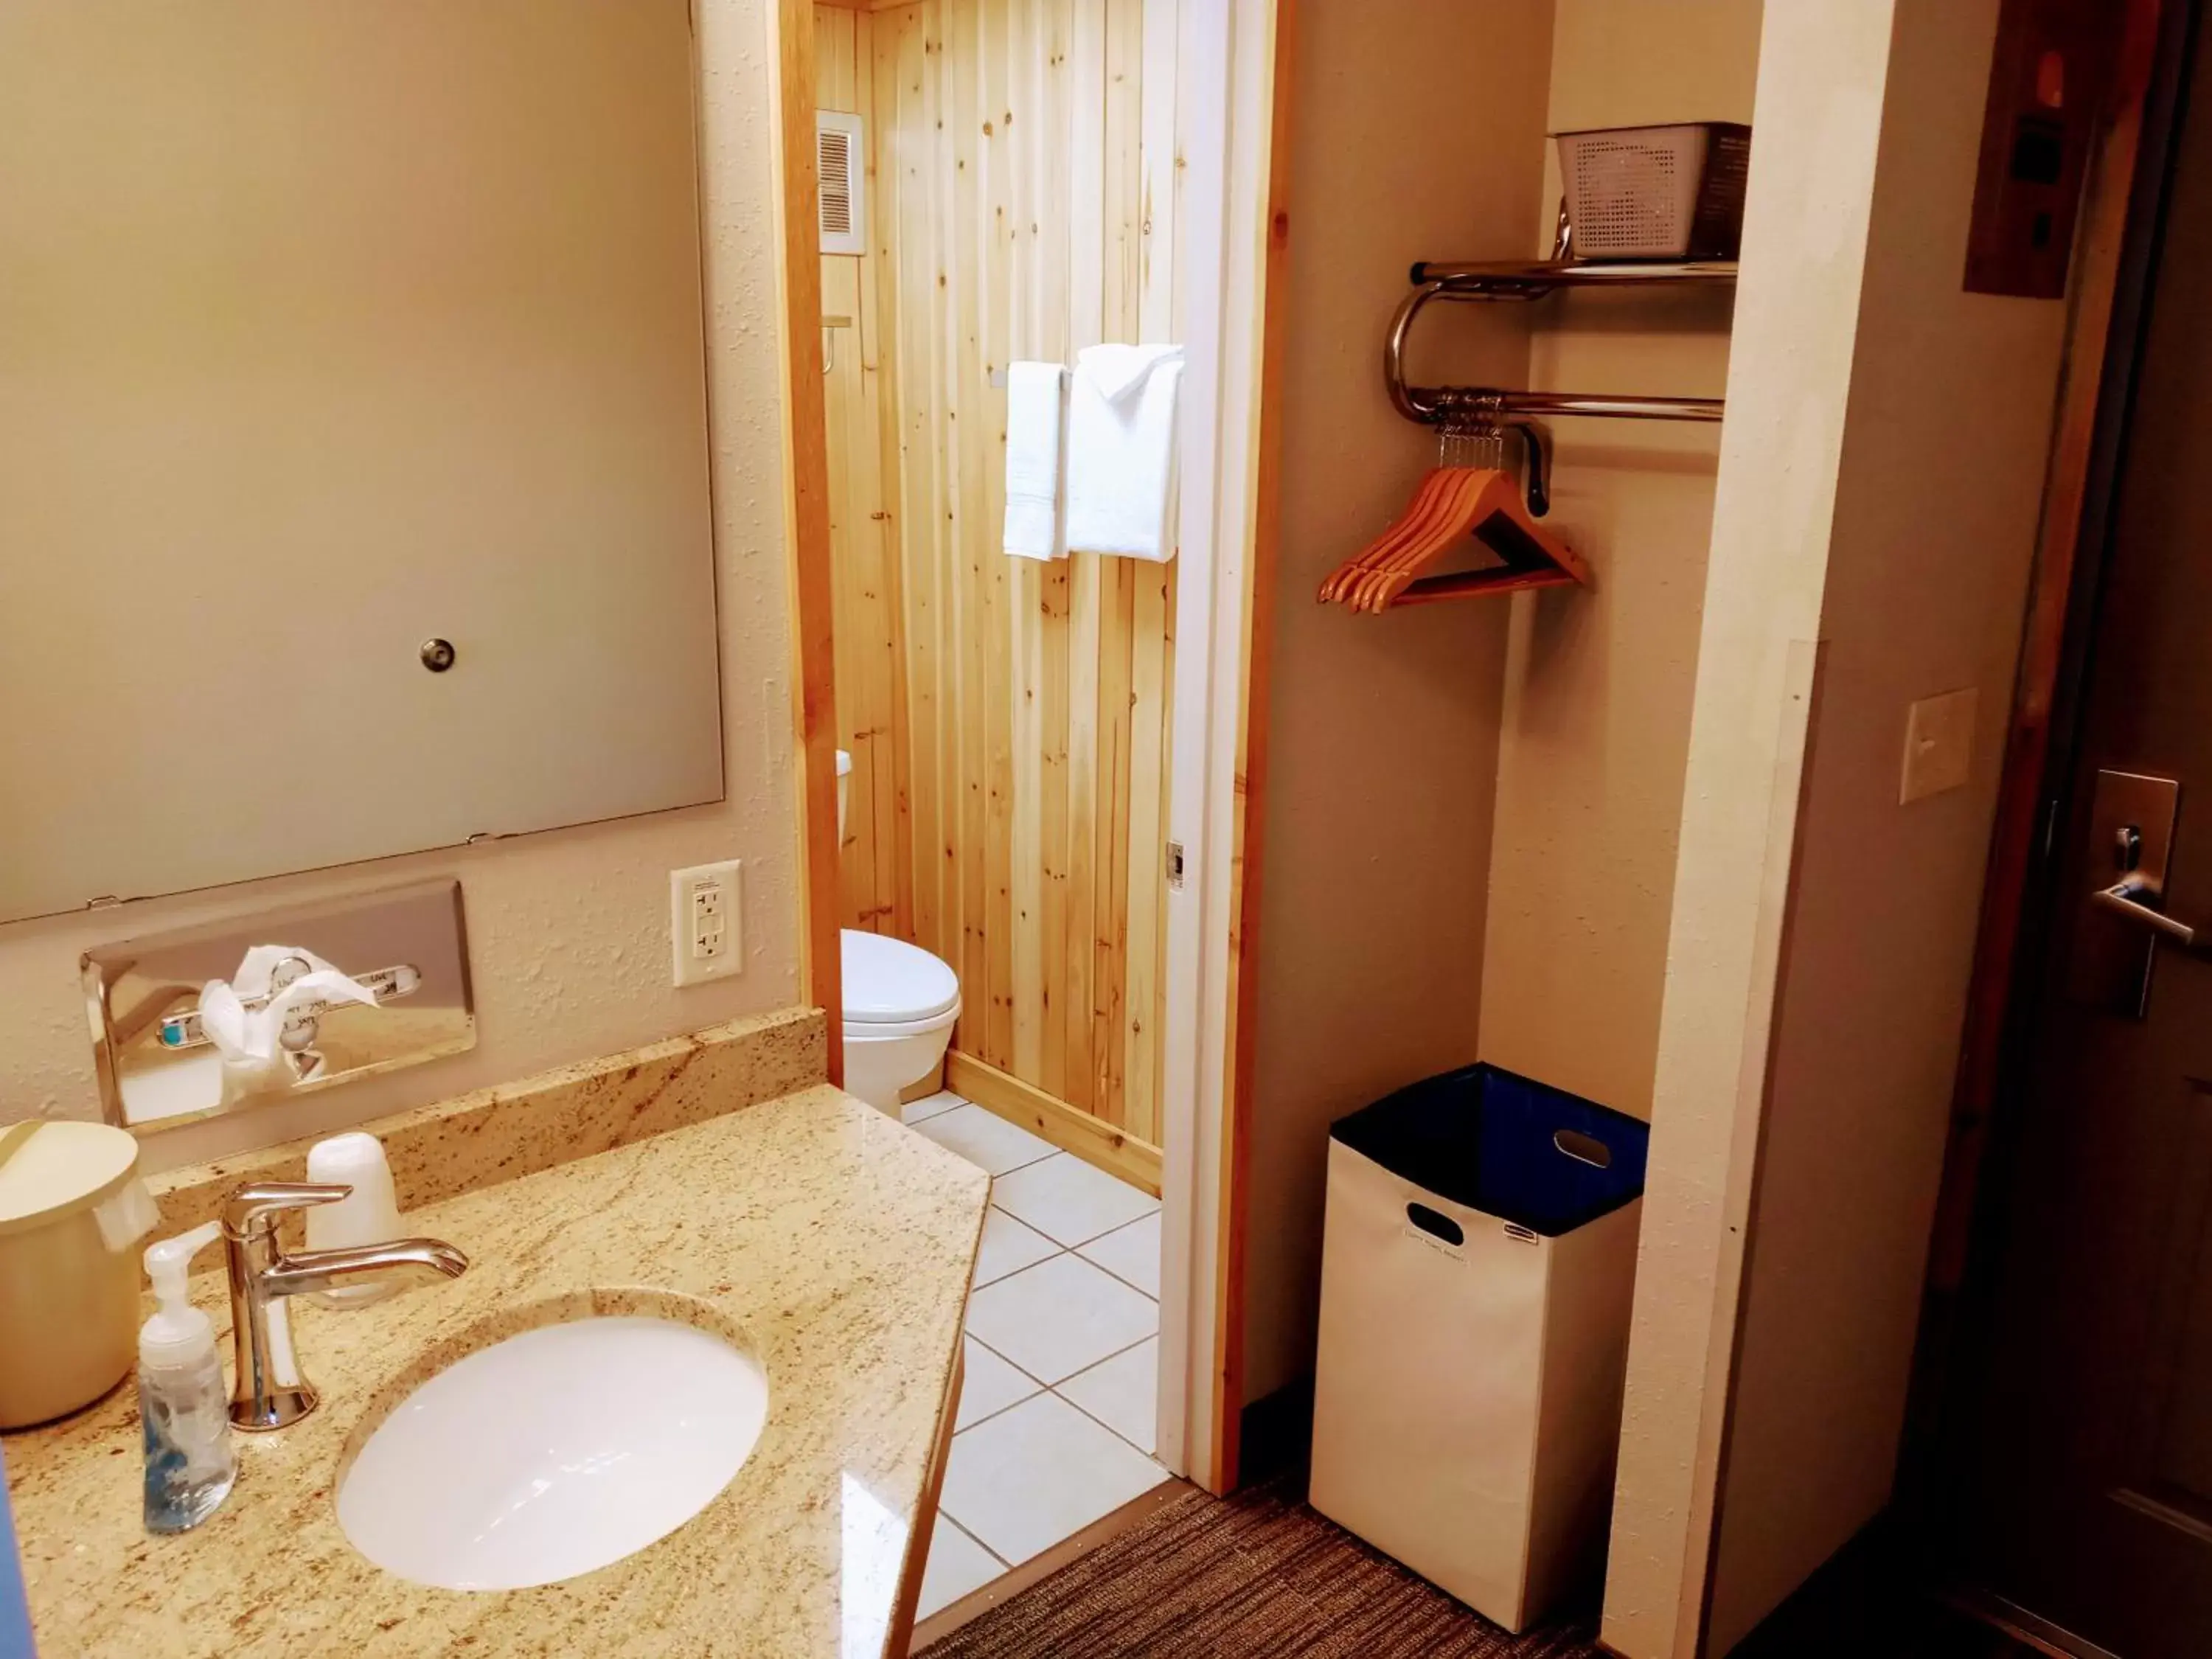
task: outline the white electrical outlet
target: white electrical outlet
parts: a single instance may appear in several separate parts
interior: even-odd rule
[[[739,899],[740,861],[731,860],[671,872],[671,915],[674,985],[684,987],[737,975],[742,968],[741,908]]]

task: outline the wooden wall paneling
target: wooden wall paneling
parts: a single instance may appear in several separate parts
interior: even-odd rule
[[[969,542],[981,562],[982,616],[988,679],[985,706],[987,744],[984,928],[990,977],[983,1058],[1003,1068],[1012,1065],[1013,982],[1012,838],[1014,710],[1018,694],[1012,615],[1014,588],[1002,542],[1006,393],[990,381],[1007,364],[1015,307],[1012,247],[1012,139],[1007,125],[1014,0],[965,0],[981,11],[981,143],[985,188],[978,232],[983,258],[981,432],[970,434],[970,446],[980,458],[984,506]]]
[[[928,424],[916,437],[936,477],[930,556],[940,590],[937,629],[939,649],[941,704],[938,718],[940,860],[938,864],[941,925],[937,937],[918,939],[960,971],[969,971],[962,895],[965,880],[962,753],[965,664],[957,621],[963,606],[962,569],[957,556],[961,471],[954,394],[957,355],[951,224],[954,205],[949,88],[944,68],[949,40],[947,15],[934,3],[921,7],[925,32],[924,143],[931,183],[926,222],[902,225],[902,231],[928,250],[919,305],[932,342]]]
[[[1131,646],[1134,612],[1135,572],[1127,560],[1102,560],[1100,663],[1097,713],[1100,772],[1095,799],[1095,842],[1098,882],[1094,896],[1093,924],[1096,946],[1093,972],[1094,1111],[1110,1123],[1126,1127],[1124,1023],[1127,1004],[1126,957],[1128,921],[1128,800],[1130,773]]]
[[[1097,793],[1098,730],[1096,715],[1098,682],[1102,574],[1097,559],[1078,555],[1068,561],[1068,830],[1065,970],[1061,982],[1066,1041],[1064,1097],[1072,1105],[1096,1113],[1098,1104],[1094,1060],[1095,907],[1098,886],[1095,804]],[[1104,289],[1106,24],[1109,0],[1073,0],[1068,219],[1068,358],[1105,337]]]
[[[1128,855],[1128,799],[1132,633],[1136,576],[1127,560],[1090,560],[1100,566],[1097,766],[1093,827],[1092,1111],[1111,1123],[1125,1125],[1123,1019],[1125,1015]],[[1107,0],[1103,124],[1102,327],[1105,340],[1128,341],[1137,324],[1141,262],[1141,83],[1144,0]]]
[[[908,766],[902,611],[896,537],[890,492],[896,464],[895,433],[885,415],[896,405],[895,379],[881,345],[880,243],[872,234],[867,254],[821,258],[833,593],[835,605],[838,744],[854,757],[842,856],[841,920],[845,926],[902,933],[911,928],[911,836],[905,807]],[[873,200],[878,172],[873,16],[866,12],[821,4],[816,10],[817,106],[864,115],[864,200]]]
[[[894,925],[952,963],[963,983],[957,1052],[1144,1139],[1158,1135],[1161,1047],[1155,1017],[1164,944],[1164,856],[1176,568],[1083,556],[1047,566],[1007,558],[1001,550],[1006,395],[991,377],[1020,358],[1066,361],[1091,343],[1173,337],[1176,179],[1174,113],[1178,0],[915,0],[872,15],[876,178],[875,354],[897,466],[882,480],[896,525],[897,691],[903,702],[902,771],[877,787],[912,849],[903,880],[890,884]]]
[[[1157,1197],[1161,1196],[1164,1158],[1161,1150],[1012,1076],[956,1051],[948,1057],[946,1086],[953,1091],[1018,1124],[1080,1158]]]
[[[951,210],[941,228],[948,243],[940,279],[949,284],[948,322],[952,331],[946,434],[956,457],[950,554],[955,599],[949,613],[957,646],[959,700],[957,706],[959,909],[963,1011],[953,1041],[964,1050],[988,1059],[988,963],[983,898],[987,883],[988,646],[983,603],[980,506],[983,492],[982,454],[974,435],[988,389],[981,352],[981,211],[979,190],[981,13],[974,0],[955,0],[937,8],[943,21],[944,130],[951,136],[939,162],[947,168]]]
[[[1036,1012],[1041,1028],[1034,1082],[1044,1093],[1067,1100],[1067,993],[1063,969],[1067,958],[1070,860],[1070,721],[1071,589],[1068,562],[1060,561],[1041,568],[1037,606],[1042,657],[1039,691],[1042,740],[1040,822],[1042,912],[1038,948],[1042,986]],[[1072,339],[1069,199],[1073,162],[1074,0],[1037,0],[1039,39],[1034,58],[1038,79],[1037,118],[1028,125],[1036,238],[1032,266],[1034,349],[1039,361],[1069,362]]]
[[[835,641],[837,745],[854,756],[841,851],[840,919],[842,927],[864,927],[875,901],[870,757],[858,731],[864,726],[861,654],[865,651],[861,592],[853,544],[856,502],[852,444],[860,400],[854,326],[837,326],[829,319],[850,316],[859,299],[852,258],[822,257],[823,349],[827,364],[823,389],[827,434],[832,592],[838,625]],[[827,19],[847,21],[860,14],[823,7]]]
[[[833,603],[837,623],[835,641],[837,747],[853,752],[859,714],[859,667],[854,658],[863,634],[855,605],[851,541],[854,514],[851,443],[860,394],[854,344],[858,287],[852,278],[858,260],[826,255],[819,259],[824,367],[823,388]],[[817,0],[815,9],[815,107],[854,110],[851,60],[856,43],[856,14]],[[841,927],[857,927],[873,898],[873,862],[866,814],[848,811],[840,845],[839,915]],[[848,781],[848,792],[856,797],[866,786],[857,775]]]
[[[835,6],[827,0],[817,0],[815,13],[816,108],[854,111],[853,64],[857,42],[856,27],[866,20],[856,19],[849,11]]]
[[[877,471],[871,538],[881,579],[886,647],[880,663],[890,726],[888,777],[879,775],[878,793],[878,885],[888,891],[891,902],[890,930],[901,938],[913,938],[914,841],[911,810],[912,722],[908,702],[906,622],[899,502],[900,445],[897,360],[890,336],[896,321],[884,290],[890,266],[890,241],[877,209],[885,156],[877,124],[875,19],[871,15],[859,31],[861,51],[856,62],[856,102],[868,118],[866,157],[871,253],[861,264],[861,298],[856,322],[861,331],[863,380],[868,434],[874,440]]]
[[[876,123],[880,189],[875,209],[878,240],[885,251],[879,309],[896,380],[888,426],[896,456],[896,530],[902,600],[902,673],[907,713],[910,835],[908,936],[957,964],[958,951],[945,948],[945,878],[949,850],[941,754],[951,708],[944,637],[945,584],[942,550],[947,533],[939,366],[941,337],[934,324],[936,307],[937,100],[932,34],[924,6],[909,3],[876,20]]]
[[[1045,568],[1030,560],[1006,559],[1010,647],[1012,666],[1009,878],[1011,894],[1008,969],[1011,998],[1010,1066],[1015,1073],[1036,1079],[1042,1073],[1043,1005],[1047,985],[1043,967],[1043,800],[1047,748],[1041,702],[1046,646],[1041,603]],[[999,142],[1006,164],[1008,204],[1005,227],[1010,261],[1009,332],[1004,362],[1040,357],[1040,296],[1036,273],[1042,226],[1036,181],[1039,157],[1033,136],[1042,124],[1042,65],[1047,45],[1040,32],[1041,0],[1012,0],[1008,20],[1006,94]],[[999,443],[1002,479],[1006,422],[1000,421]]]

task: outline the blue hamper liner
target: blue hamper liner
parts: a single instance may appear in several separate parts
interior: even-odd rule
[[[1649,1126],[1620,1112],[1490,1064],[1480,1063],[1409,1085],[1336,1122],[1331,1136],[1393,1174],[1441,1196],[1550,1237],[1565,1234],[1634,1200],[1644,1189]]]

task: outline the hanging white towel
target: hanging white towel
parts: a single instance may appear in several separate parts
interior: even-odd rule
[[[1007,554],[1039,560],[1062,559],[1067,556],[1061,508],[1066,369],[1057,363],[1021,362],[1012,364],[1007,372],[1006,464],[1004,547]]]
[[[1066,546],[1074,550],[1165,562],[1175,557],[1174,500],[1176,404],[1184,352],[1181,346],[1103,344],[1080,352],[1074,371],[1068,430]]]

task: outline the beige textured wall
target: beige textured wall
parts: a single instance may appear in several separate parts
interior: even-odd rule
[[[1506,607],[1487,603],[1419,607],[1374,618],[1315,603],[1319,581],[1395,518],[1435,455],[1433,440],[1389,410],[1378,371],[1382,332],[1415,258],[1516,258],[1537,215],[1551,7],[1453,0],[1306,1],[1298,5],[1295,55],[1280,546],[1274,633],[1258,1009],[1258,1054],[1250,1135],[1246,1398],[1259,1398],[1311,1370],[1328,1124],[1399,1085],[1474,1058]],[[1413,357],[1421,372],[1521,384],[1528,350],[1521,308],[1452,307],[1424,320]]]
[[[1628,1659],[1723,1651],[1878,1509],[1889,1492],[2054,389],[2062,307],[1960,293],[1966,222],[1997,0],[1871,0],[1855,6],[1771,8],[1759,65],[1758,141],[1704,625],[1662,1028],[1653,1142],[1603,1638]],[[1968,787],[1902,808],[1896,796],[1906,703],[1968,684],[1983,687],[1983,728]],[[1698,1646],[1708,1562],[1714,1576],[1709,1647]]]
[[[1899,0],[1821,626],[1825,653],[1773,1049],[1714,1571],[1713,1651],[1723,1652],[1887,1502],[1899,1444],[1949,1109],[2063,347],[2063,303],[1964,294],[1960,280],[1998,0]],[[1900,808],[1896,796],[1907,703],[1966,685],[1981,688],[1975,763],[1966,787]]]
[[[77,955],[90,944],[298,901],[451,872],[465,885],[481,1040],[471,1054],[155,1139],[147,1145],[149,1168],[306,1133],[798,1000],[799,910],[782,532],[767,102],[772,43],[757,0],[702,0],[697,7],[716,552],[727,800],[713,805],[0,927],[0,1116],[94,1117],[100,1110],[77,973]],[[670,988],[666,872],[672,867],[732,855],[744,860],[745,972],[733,980],[680,992]],[[302,810],[313,809],[313,763],[302,769]],[[343,765],[342,743],[314,764]]]
[[[1559,420],[1553,526],[1585,556],[1595,578],[1590,590],[1547,590],[1515,598],[1507,666],[1482,995],[1481,1056],[1643,1117],[1649,1117],[1719,434],[1717,428],[1618,420]],[[1750,120],[1760,26],[1761,0],[1558,0],[1547,125],[1553,131],[1703,119]],[[1718,397],[1728,374],[1732,295],[1725,289],[1557,296],[1540,304],[1528,385],[1581,392]],[[1559,189],[1555,146],[1548,145],[1533,250],[1548,251]]]

